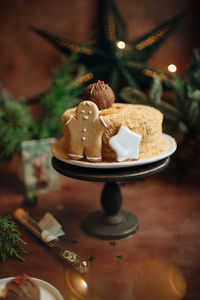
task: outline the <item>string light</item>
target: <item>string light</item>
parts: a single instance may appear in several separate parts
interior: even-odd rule
[[[124,49],[126,46],[125,42],[123,41],[118,41],[116,44],[119,49]]]
[[[172,64],[168,65],[168,71],[172,73],[175,73],[177,69],[176,65]]]

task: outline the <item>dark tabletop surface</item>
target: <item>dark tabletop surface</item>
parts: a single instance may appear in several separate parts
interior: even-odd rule
[[[126,183],[119,183],[123,198],[123,208],[132,212],[139,218],[140,226],[139,230],[132,236],[115,241],[97,239],[89,236],[81,230],[80,223],[90,213],[101,209],[100,200],[103,183],[97,182],[80,181],[60,175],[61,187],[59,191],[39,196],[37,205],[29,209],[30,215],[38,220],[47,211],[51,212],[61,223],[66,234],[62,239],[66,246],[78,252],[81,256],[90,259],[90,268],[87,274],[83,275],[74,272],[67,264],[62,262],[51,250],[20,225],[19,226],[23,238],[28,244],[24,247],[28,252],[24,262],[14,259],[9,259],[5,264],[0,263],[0,278],[10,277],[23,273],[49,282],[59,290],[66,300],[85,299],[102,300],[113,299],[120,300],[124,299],[131,300],[175,300],[182,299],[187,300],[200,299],[200,199],[199,172],[195,170],[180,175],[171,162],[170,166],[161,172],[143,179]],[[23,195],[23,187],[16,170],[17,163],[13,160],[12,164],[1,168],[0,201],[0,215],[13,214],[14,210],[22,205]]]

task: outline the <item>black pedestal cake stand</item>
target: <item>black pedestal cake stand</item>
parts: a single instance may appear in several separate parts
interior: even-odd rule
[[[134,233],[139,227],[138,218],[130,212],[125,210],[121,210],[122,198],[119,186],[116,182],[124,182],[146,177],[156,173],[162,170],[168,166],[170,159],[169,157],[155,162],[143,165],[123,168],[106,169],[88,168],[72,165],[53,157],[52,162],[54,168],[60,173],[65,176],[86,181],[105,182],[101,197],[101,202],[103,209],[102,211],[98,211],[91,214],[81,223],[82,227],[85,232],[95,237],[103,239],[118,239],[126,237]]]

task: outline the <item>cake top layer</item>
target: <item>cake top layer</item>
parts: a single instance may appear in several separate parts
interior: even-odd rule
[[[141,123],[141,122],[148,123],[148,120],[152,122],[157,119],[162,120],[163,116],[161,112],[154,108],[149,106],[143,105],[132,104],[114,103],[110,108],[101,110],[98,115],[105,117],[104,118],[119,124],[125,120],[127,120],[127,124],[130,118],[132,124],[137,122],[136,126],[140,127]],[[68,118],[71,114],[75,116],[76,112],[76,107],[75,107],[65,111],[62,116],[64,118]]]
[[[100,112],[104,117],[105,121],[110,124],[109,130],[105,132],[104,140],[108,139],[117,132],[122,125],[126,127],[137,134],[141,135],[143,143],[145,140],[146,136],[150,135],[156,132],[161,129],[161,125],[163,120],[163,114],[155,108],[148,106],[144,105],[128,104],[116,103],[109,109],[104,110]]]

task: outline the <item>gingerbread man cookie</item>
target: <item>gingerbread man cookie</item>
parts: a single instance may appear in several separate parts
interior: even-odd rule
[[[68,128],[69,134],[69,141],[68,154],[71,159],[79,160],[85,157],[89,161],[94,162],[98,162],[102,160],[102,136],[104,132],[108,127],[102,116],[99,116],[99,111],[97,106],[94,102],[90,101],[82,101],[77,107],[76,112],[76,116],[71,115],[65,124]]]

